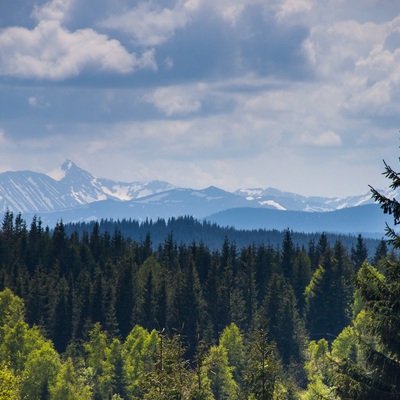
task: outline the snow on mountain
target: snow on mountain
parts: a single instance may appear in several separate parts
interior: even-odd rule
[[[168,183],[168,182],[156,180],[148,182],[143,183],[137,182],[125,183],[127,182],[117,182],[112,180],[106,179],[98,179],[98,181],[101,185],[104,192],[110,196],[115,197],[122,201],[127,201],[144,197],[148,196],[152,194],[176,188],[176,187]]]
[[[338,197],[332,197],[304,196],[289,192],[282,191],[274,188],[260,189],[261,188],[251,189],[239,189],[233,193],[245,197],[249,204],[257,203],[261,205],[269,204],[279,210],[305,211],[308,212],[323,212],[336,210],[374,203],[370,193],[348,197],[343,199]]]
[[[36,213],[49,212],[57,210],[64,210],[92,203],[109,199],[116,201],[126,201],[173,188],[168,182],[156,181],[144,183],[128,183],[96,178],[91,174],[78,166],[70,160],[66,160],[61,166],[47,174],[43,174],[29,171],[16,171],[0,173],[0,210],[27,213]]]
[[[8,172],[0,173],[0,212],[8,209],[16,213],[21,211],[27,220],[34,215],[40,216],[50,225],[61,219],[66,222],[73,221],[84,221],[92,219],[113,218],[152,219],[186,215],[202,218],[222,211],[243,208],[275,210],[281,212],[293,211],[310,212],[326,212],[373,204],[370,193],[344,198],[332,197],[304,196],[271,188],[243,188],[231,193],[213,186],[200,190],[189,188],[180,188],[163,181],[137,182],[124,182],[95,177],[90,173],[79,167],[72,161],[66,160],[60,167],[47,174],[26,171]],[[396,196],[392,189],[380,192],[391,198]]]
[[[28,171],[22,171],[16,172],[5,172],[0,174],[0,209],[4,211],[7,209],[17,212],[36,212],[49,211],[62,208],[68,208],[77,205],[76,201],[63,193],[62,188],[58,186],[56,181],[46,175]]]

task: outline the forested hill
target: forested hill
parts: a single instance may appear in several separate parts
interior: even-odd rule
[[[325,234],[314,237],[305,234],[307,245],[295,244],[295,234],[288,230],[283,231],[280,243],[272,244],[272,236],[278,241],[278,232],[273,232],[269,241],[240,246],[224,234],[232,232],[188,218],[141,224],[130,221],[95,223],[91,225],[70,226],[70,234],[61,222],[51,231],[34,218],[29,225],[18,215],[7,212],[0,227],[0,347],[0,388],[8,381],[11,399],[135,399],[233,400],[265,398],[285,400],[294,399],[321,375],[307,367],[310,360],[306,348],[312,349],[317,339],[332,342],[351,321],[353,314],[354,276],[368,258],[377,267],[389,253],[385,242],[381,241],[373,254],[369,254],[362,237],[358,236],[350,251],[346,249],[339,237],[331,244]],[[192,229],[203,234],[210,244],[220,234],[221,246],[212,250],[191,233]],[[136,227],[140,241],[125,236],[132,227]],[[176,240],[186,236],[190,237],[189,245]],[[154,247],[151,234],[163,242]],[[252,232],[253,238],[268,232]],[[76,394],[65,398],[68,389]],[[161,394],[169,391],[173,392],[169,397]]]
[[[143,222],[130,219],[114,220],[106,220],[64,224],[66,233],[70,235],[75,232],[81,235],[92,232],[96,225],[101,234],[107,232],[111,234],[118,232],[125,237],[141,243],[149,233],[154,248],[163,243],[168,235],[172,235],[176,242],[188,245],[192,242],[202,243],[212,250],[220,249],[226,239],[235,243],[238,248],[253,244],[258,245],[262,244],[277,247],[281,245],[283,240],[285,228],[281,230],[273,229],[269,230],[263,229],[254,230],[240,229],[218,225],[204,220],[200,221],[190,216],[167,219],[147,220]],[[298,246],[307,248],[311,240],[317,242],[323,230],[315,233],[291,232],[293,242]],[[348,251],[357,244],[357,235],[326,233],[328,240],[332,246],[339,239]],[[363,237],[368,253],[373,255],[380,240]]]

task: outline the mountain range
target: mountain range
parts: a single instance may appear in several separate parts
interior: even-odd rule
[[[271,188],[244,188],[229,192],[213,186],[203,189],[181,188],[164,181],[155,180],[148,182],[124,182],[94,177],[91,173],[77,166],[74,162],[67,160],[59,168],[46,174],[29,171],[13,171],[0,173],[0,210],[21,213],[28,222],[35,215],[41,218],[45,225],[54,226],[57,221],[70,222],[88,221],[96,219],[132,219],[139,220],[177,217],[187,214],[198,219],[207,219],[216,223],[242,229],[282,229],[289,228],[306,232],[325,231],[333,231],[341,233],[368,233],[381,235],[384,230],[386,219],[377,205],[373,201],[370,193],[343,198],[333,197],[304,196]],[[392,198],[396,194],[384,193]]]

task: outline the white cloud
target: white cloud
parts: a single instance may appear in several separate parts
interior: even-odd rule
[[[47,3],[46,3],[40,7],[36,5],[32,13],[32,16],[39,21],[46,20],[55,20],[61,22],[65,19],[70,8],[74,0],[53,0]]]
[[[144,96],[143,100],[154,105],[158,110],[162,111],[165,115],[170,116],[174,114],[185,114],[197,112],[201,109],[201,103],[200,99],[199,86],[195,88],[190,89],[186,87],[171,87],[159,88],[152,92]]]
[[[122,14],[112,16],[99,23],[100,27],[120,30],[132,35],[134,41],[137,45],[148,46],[155,46],[160,45],[169,40],[174,34],[176,30],[185,27],[189,20],[190,9],[178,3],[176,7],[171,9],[158,6],[151,2],[147,3],[142,2],[136,7]]]
[[[368,22],[360,22],[353,20],[333,21],[329,23],[318,24],[311,29],[309,37],[303,42],[303,50],[322,84],[329,84],[336,87],[342,94],[343,102],[339,110],[350,114],[354,117],[358,116],[370,118],[378,117],[397,116],[400,111],[400,98],[398,94],[400,90],[400,16],[388,21],[376,22],[372,16]]]
[[[314,5],[314,0],[284,0],[277,4],[277,18],[280,20],[284,19],[288,17],[296,16],[301,13],[308,12],[313,9]]]
[[[155,68],[154,52],[145,52],[139,59],[135,54],[131,54],[116,40],[110,39],[105,35],[99,34],[91,29],[84,29],[70,32],[64,28],[56,21],[49,20],[40,22],[33,30],[17,27],[7,28],[0,33],[0,74],[4,76],[12,76],[24,78],[33,78],[59,80],[79,75],[81,71],[89,67],[99,70],[110,71],[121,73],[128,73],[140,68]]]
[[[54,0],[40,8],[36,8],[34,14],[39,20],[38,25],[31,30],[23,27],[10,27],[0,31],[0,75],[24,78],[32,78],[60,80],[79,75],[84,70],[88,68],[103,71],[111,71],[119,73],[127,73],[144,68],[157,69],[153,50],[147,50],[139,57],[128,52],[119,41],[112,39],[89,28],[81,29],[71,32],[61,25],[62,20],[70,2],[65,0]]]
[[[308,133],[302,134],[300,139],[301,143],[312,146],[321,147],[337,147],[342,145],[342,140],[339,134],[332,131],[325,131],[320,134],[316,135],[312,135]]]
[[[31,107],[40,109],[44,109],[50,107],[50,103],[43,99],[42,97],[30,96],[28,99],[28,103]]]
[[[223,5],[216,3],[215,4],[215,5],[220,16],[224,19],[228,21],[233,25],[236,25],[238,19],[245,9],[245,5],[243,4],[233,4]]]
[[[385,27],[381,25],[372,23],[367,23],[361,24],[355,21],[336,22],[332,25],[320,25],[312,28],[309,37],[303,42],[303,49],[310,62],[321,77],[330,79],[336,78],[338,74],[341,76],[347,72],[353,73],[357,63],[361,59],[367,56],[372,49],[384,40],[385,34]]]

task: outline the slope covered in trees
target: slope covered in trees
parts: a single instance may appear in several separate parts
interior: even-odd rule
[[[281,242],[275,245],[259,243],[240,247],[226,237],[219,248],[211,249],[203,242],[178,243],[171,232],[155,247],[150,234],[146,234],[138,241],[126,236],[111,223],[111,231],[102,229],[99,223],[90,224],[90,230],[68,232],[61,222],[51,231],[42,227],[40,220],[34,219],[29,226],[20,216],[6,213],[0,230],[0,289],[5,300],[0,307],[6,317],[1,320],[0,357],[4,371],[0,387],[20,395],[26,390],[40,391],[40,398],[149,399],[242,399],[297,398],[312,380],[304,366],[308,361],[309,340],[323,339],[329,343],[352,321],[353,277],[368,256],[368,251],[363,237],[354,238],[349,251],[339,238],[334,242],[325,234],[309,238],[307,245],[300,245],[294,240],[295,234],[288,230],[281,233]],[[47,378],[36,388],[26,389],[29,382],[40,382],[32,374],[51,367],[55,373],[42,373]],[[389,251],[382,241],[370,260],[378,265]],[[26,343],[25,337],[37,338],[34,344]],[[35,357],[48,361],[43,367]],[[40,364],[31,368],[30,362]]]
[[[237,229],[212,223],[206,220],[200,221],[191,216],[173,217],[166,220],[160,218],[156,220],[147,220],[140,222],[132,219],[112,220],[103,219],[97,222],[81,222],[64,224],[65,231],[68,236],[76,232],[81,236],[93,230],[96,224],[99,233],[103,234],[107,232],[112,234],[116,231],[120,232],[123,236],[137,242],[142,242],[149,233],[154,249],[164,242],[166,237],[171,234],[176,242],[188,245],[193,242],[205,244],[211,251],[221,249],[226,238],[240,248],[252,245],[268,244],[274,247],[282,246],[285,230],[274,230],[259,229],[253,230]],[[300,247],[308,247],[310,241],[317,242],[322,232],[306,233],[299,231],[291,231],[292,241]],[[338,239],[349,251],[357,244],[357,236],[353,235],[337,234],[330,232],[326,232],[328,241],[333,246]],[[363,237],[363,242],[370,254],[374,254],[376,248],[380,241],[369,237]],[[332,230],[330,226],[326,226],[326,231]]]
[[[309,399],[323,398],[328,399],[341,399],[396,400],[400,399],[400,337],[399,333],[400,319],[400,260],[392,254],[387,255],[387,244],[383,241],[377,249],[372,265],[364,261],[356,268],[354,297],[351,323],[340,332],[330,346],[324,338],[317,342],[313,341],[309,344],[306,368],[309,378],[308,389],[304,398]],[[394,227],[387,225],[388,241],[397,252],[400,248],[400,237],[396,228],[400,221],[400,204],[396,199],[386,197],[371,187],[374,199],[380,204],[383,211],[393,216]],[[400,175],[385,163],[384,175],[391,180],[390,188],[395,189],[400,188]],[[354,255],[360,254],[361,249],[358,245],[358,251],[354,249]]]

